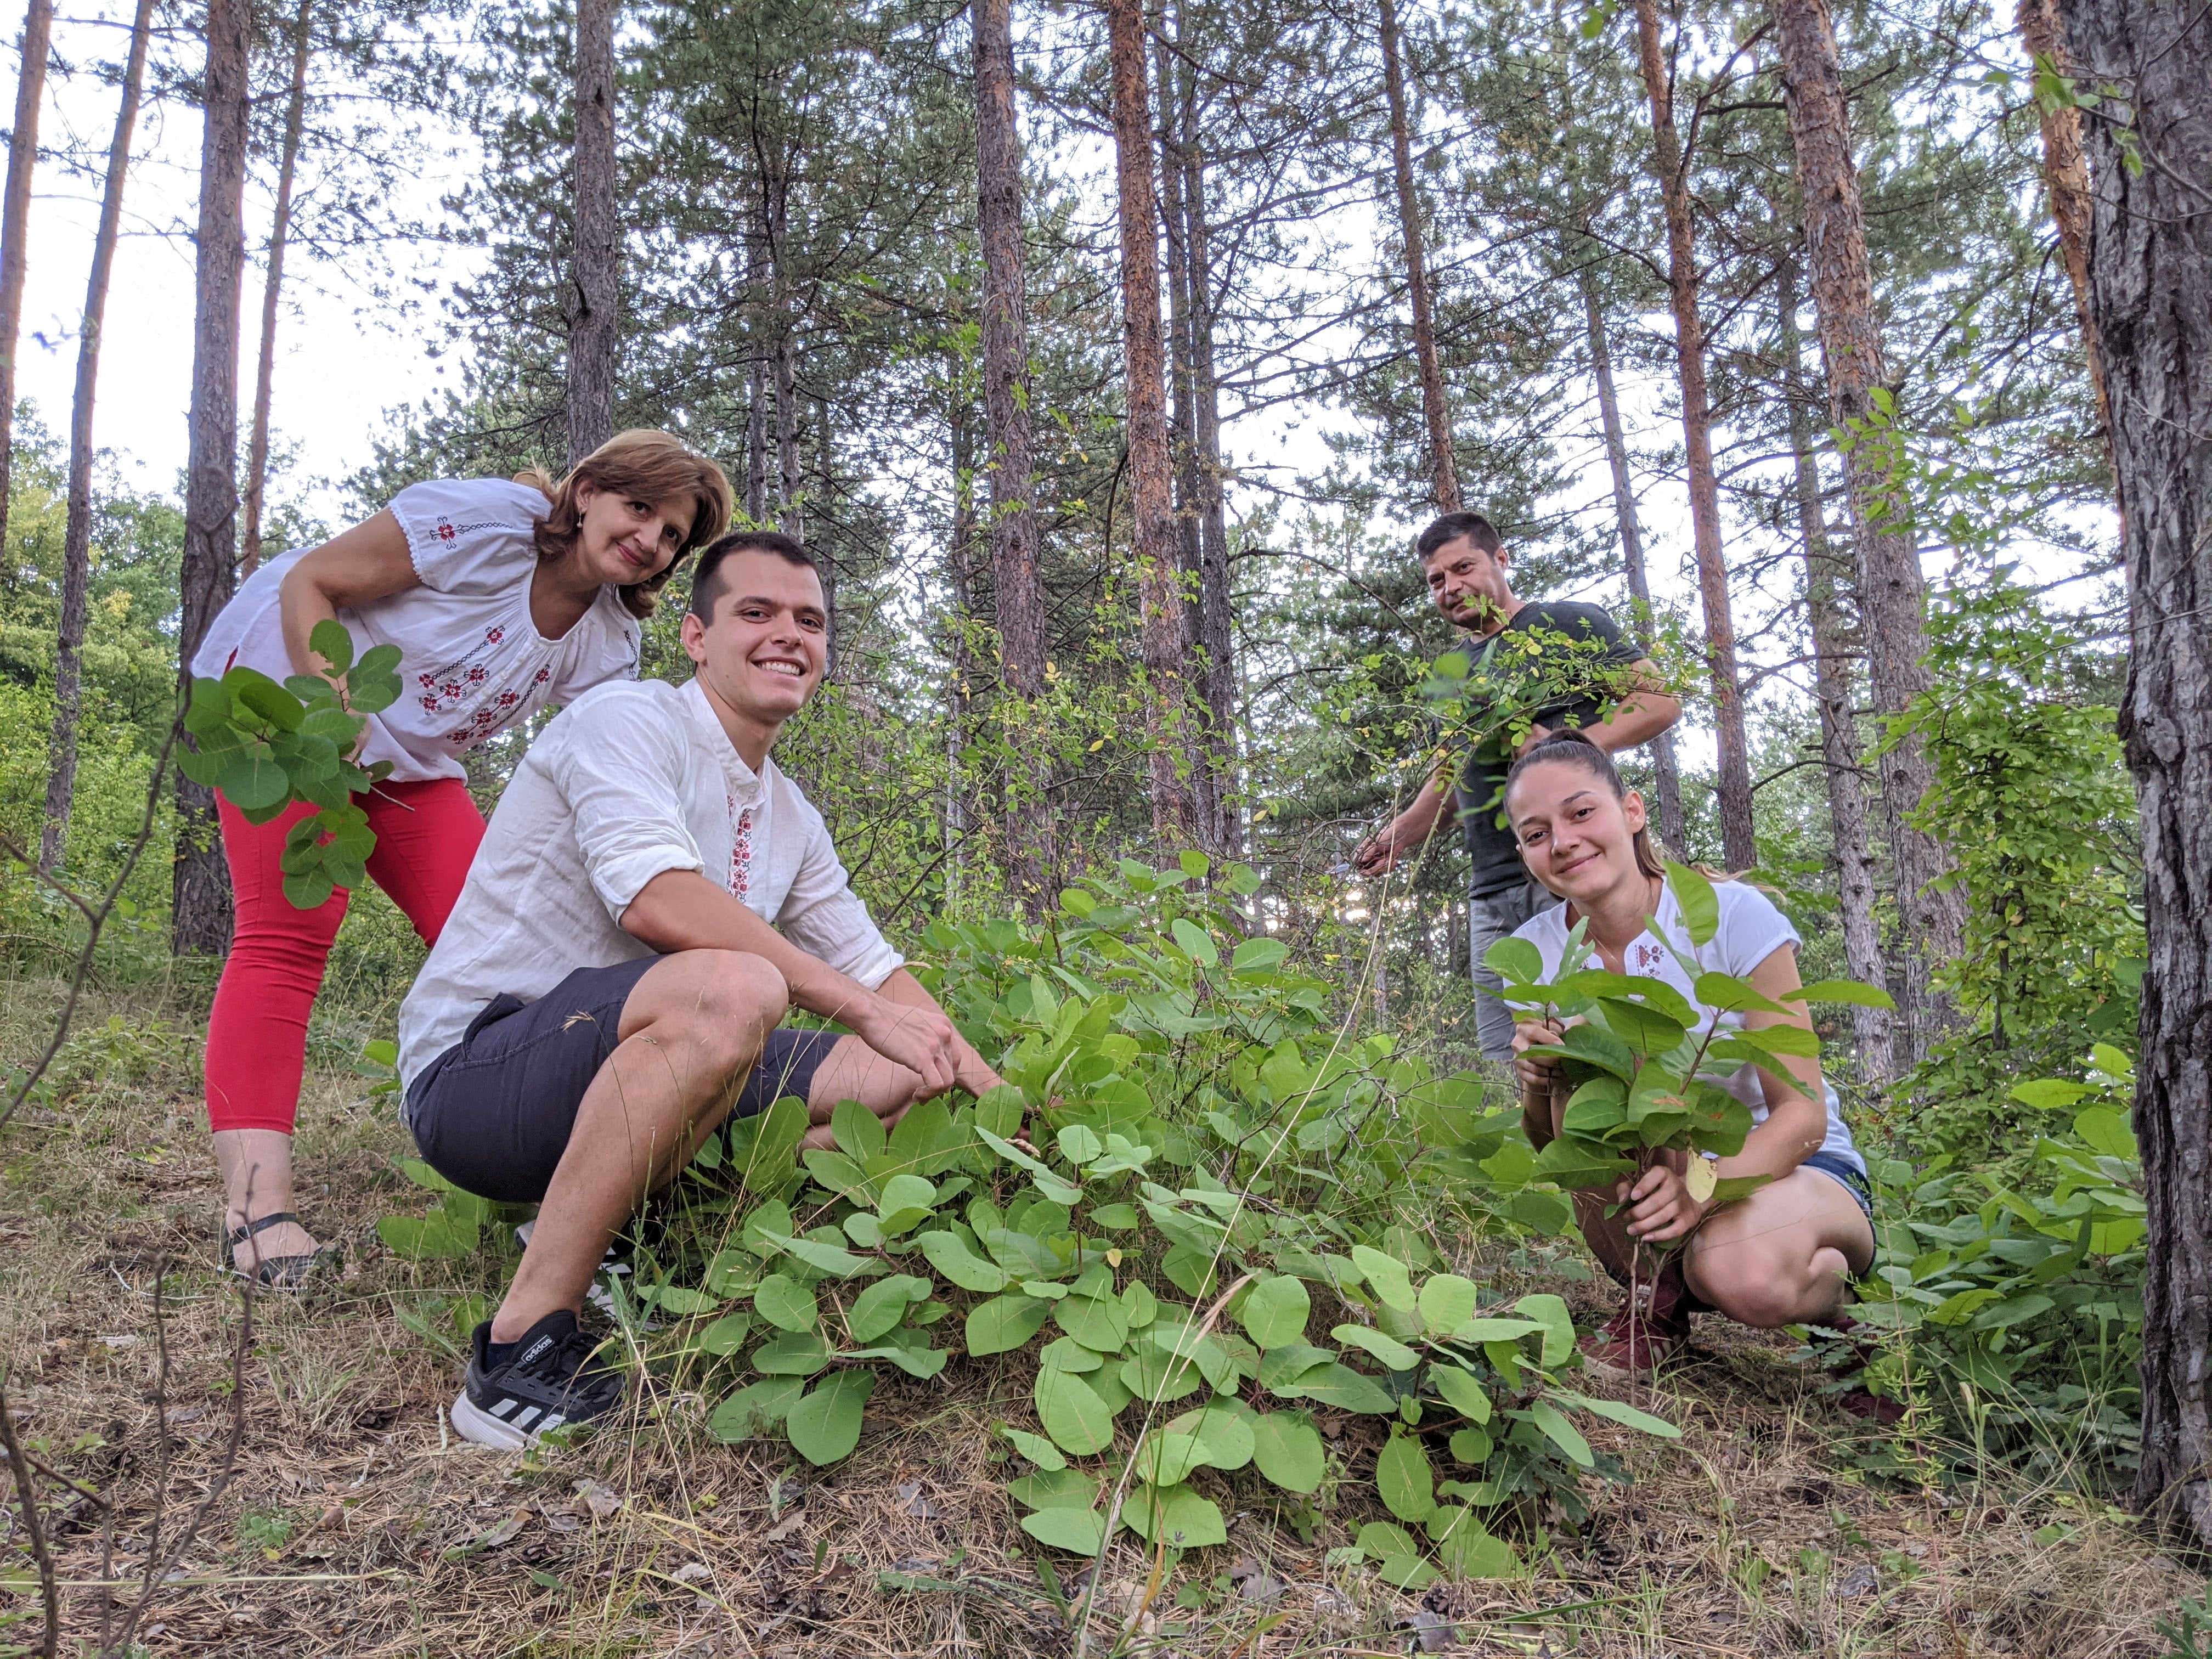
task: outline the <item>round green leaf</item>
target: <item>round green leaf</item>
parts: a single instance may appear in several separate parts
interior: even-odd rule
[[[1086,1346],[1103,1354],[1121,1349],[1128,1336],[1127,1318],[1119,1300],[1070,1294],[1055,1304],[1053,1317],[1066,1334]]]
[[[840,1371],[820,1383],[789,1409],[785,1425],[793,1447],[817,1467],[834,1462],[850,1454],[859,1440],[866,1402],[876,1384],[876,1373],[870,1370],[858,1369]]]
[[[1456,1274],[1433,1274],[1420,1286],[1417,1302],[1424,1326],[1431,1335],[1447,1336],[1474,1315],[1478,1294],[1476,1284]]]
[[[1000,1431],[1022,1456],[1042,1470],[1054,1472],[1065,1470],[1067,1467],[1064,1455],[1048,1438],[1009,1426],[1001,1426]]]
[[[856,1297],[846,1317],[852,1340],[863,1344],[869,1343],[898,1326],[910,1304],[927,1299],[933,1287],[930,1280],[915,1275],[896,1275],[872,1282]]]
[[[754,1307],[763,1318],[782,1331],[803,1334],[813,1331],[819,1317],[816,1294],[811,1285],[802,1285],[780,1272],[763,1278],[754,1295]]]
[[[1183,1397],[1203,1387],[1204,1378],[1199,1367],[1193,1360],[1177,1358],[1151,1343],[1139,1346],[1131,1358],[1120,1367],[1120,1379],[1135,1397],[1164,1404]]]
[[[702,1329],[694,1340],[700,1352],[717,1357],[726,1357],[739,1352],[751,1329],[752,1317],[749,1311],[739,1310],[719,1318]]]
[[[1377,1490],[1386,1507],[1402,1521],[1423,1521],[1436,1509],[1434,1471],[1424,1445],[1416,1435],[1394,1432],[1377,1458],[1376,1478]]]
[[[1250,1425],[1254,1443],[1253,1462],[1265,1477],[1277,1486],[1293,1492],[1311,1493],[1319,1488],[1326,1467],[1322,1442],[1317,1430],[1300,1413],[1270,1413],[1258,1414]]]
[[[1216,1504],[1187,1487],[1158,1488],[1142,1484],[1132,1491],[1123,1506],[1123,1520],[1148,1541],[1177,1548],[1201,1547],[1226,1542],[1225,1523]]]
[[[1095,1510],[1044,1509],[1023,1517],[1020,1523],[1024,1530],[1048,1547],[1084,1556],[1095,1555],[1104,1536],[1104,1517]]]
[[[1218,1400],[1197,1411],[1183,1413],[1167,1425],[1169,1433],[1194,1436],[1200,1449],[1199,1462],[1226,1471],[1239,1469],[1253,1460],[1255,1444],[1252,1422],[1256,1415],[1239,1401]]]
[[[1016,1293],[996,1297],[970,1310],[964,1325],[968,1352],[977,1357],[1013,1351],[1025,1345],[1042,1326],[1053,1306],[1051,1303]]]
[[[896,1237],[908,1231],[931,1214],[938,1196],[934,1184],[927,1178],[915,1174],[894,1175],[884,1182],[878,1206],[880,1228],[885,1236]]]
[[[805,1377],[812,1376],[828,1366],[830,1353],[817,1334],[811,1331],[805,1333],[786,1333],[767,1341],[754,1351],[751,1363],[756,1370],[768,1376]]]
[[[742,1388],[723,1401],[709,1419],[709,1431],[718,1439],[730,1443],[755,1437],[782,1422],[805,1388],[804,1380],[795,1377],[775,1377]]]
[[[1085,1456],[1105,1449],[1113,1441],[1113,1415],[1105,1403],[1079,1375],[1054,1368],[1039,1371],[1033,1392],[1040,1421],[1054,1442],[1067,1453]]]
[[[1272,1275],[1260,1279],[1249,1288],[1237,1315],[1255,1343],[1264,1350],[1303,1341],[1310,1313],[1310,1299],[1304,1284],[1294,1276]]]
[[[1060,1152],[1071,1164],[1079,1167],[1102,1157],[1105,1150],[1103,1142],[1094,1130],[1081,1125],[1073,1125],[1060,1131],[1055,1140]]]
[[[1471,1509],[1458,1505],[1438,1509],[1428,1520],[1427,1529],[1437,1545],[1438,1557],[1452,1577],[1462,1579],[1496,1579],[1516,1575],[1520,1564],[1510,1545],[1491,1534]]]
[[[915,1241],[932,1267],[945,1278],[962,1289],[988,1295],[1005,1290],[1011,1276],[1002,1268],[975,1255],[959,1236],[947,1231],[933,1231],[918,1235]]]
[[[1137,1452],[1134,1467],[1140,1478],[1156,1486],[1170,1486],[1180,1483],[1203,1462],[1203,1449],[1194,1434],[1157,1431],[1147,1435]]]
[[[1353,1245],[1351,1253],[1352,1261],[1371,1289],[1388,1306],[1405,1313],[1414,1312],[1418,1305],[1407,1266],[1394,1257],[1364,1245]]]
[[[1470,1466],[1479,1466],[1486,1461],[1494,1448],[1492,1439],[1486,1431],[1478,1427],[1467,1427],[1455,1431],[1449,1437],[1449,1449],[1452,1455],[1458,1462]]]

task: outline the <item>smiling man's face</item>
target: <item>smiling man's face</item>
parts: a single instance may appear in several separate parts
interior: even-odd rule
[[[711,622],[687,614],[683,625],[683,644],[708,689],[732,714],[773,729],[802,708],[822,678],[826,659],[827,615],[821,580],[813,570],[764,550],[740,550],[727,556],[719,569]]]

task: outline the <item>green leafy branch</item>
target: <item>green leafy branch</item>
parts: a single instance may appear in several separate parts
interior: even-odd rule
[[[369,716],[390,706],[400,694],[398,647],[379,645],[356,659],[352,637],[336,620],[324,620],[310,634],[310,648],[330,665],[333,676],[292,675],[281,684],[250,667],[233,667],[219,678],[194,678],[183,723],[193,743],[179,757],[179,768],[194,781],[216,788],[252,823],[266,823],[299,803],[318,809],[289,830],[281,862],[287,899],[300,909],[317,908],[337,889],[360,887],[376,839],[356,798],[390,775],[389,761],[363,768],[354,760]]]
[[[1754,1028],[1725,1016],[1796,1012],[1735,976],[1706,969],[1661,934],[1655,921],[1650,933],[1673,954],[1692,982],[1697,1006],[1664,980],[1572,965],[1587,961],[1584,922],[1571,931],[1557,977],[1543,983],[1541,953],[1528,940],[1507,938],[1491,948],[1485,961],[1504,979],[1504,1000],[1561,1028],[1562,1072],[1572,1088],[1557,1134],[1537,1155],[1534,1174],[1576,1189],[1610,1188],[1624,1179],[1633,1182],[1669,1154],[1687,1155],[1686,1183],[1698,1200],[1726,1203],[1746,1196],[1771,1177],[1761,1175],[1717,1178],[1709,1160],[1740,1153],[1753,1124],[1751,1110],[1722,1084],[1747,1064],[1760,1067],[1796,1087],[1785,1066],[1788,1058],[1818,1058],[1819,1037],[1802,1026],[1784,1024]],[[1684,865],[1669,864],[1667,877],[1693,947],[1708,945],[1718,930],[1718,897],[1707,878]],[[1804,987],[1789,994],[1792,1002],[1836,1001],[1891,1006],[1887,992],[1854,981],[1836,981]],[[1719,1015],[1696,1035],[1700,1007]]]

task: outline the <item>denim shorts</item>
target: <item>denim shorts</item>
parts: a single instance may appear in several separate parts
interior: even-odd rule
[[[1841,1184],[1870,1221],[1873,1217],[1873,1195],[1869,1180],[1864,1172],[1838,1154],[1823,1149],[1814,1152],[1802,1161],[1799,1168],[1815,1170]]]
[[[620,1012],[639,979],[661,958],[648,957],[607,967],[577,969],[532,1002],[501,994],[477,1015],[460,1041],[441,1054],[416,1078],[406,1097],[406,1121],[426,1163],[463,1190],[500,1202],[531,1203],[541,1200],[568,1143],[583,1095],[617,1044]],[[842,1034],[833,1030],[778,1029],[769,1033],[762,1056],[742,1085],[730,1116],[754,1115],[787,1094],[807,1098],[816,1073]]]

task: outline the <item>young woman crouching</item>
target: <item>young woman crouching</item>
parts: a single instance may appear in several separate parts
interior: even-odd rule
[[[1771,1177],[1745,1199],[1723,1206],[1693,1198],[1684,1178],[1688,1159],[1678,1153],[1613,1191],[1574,1194],[1577,1218],[1587,1241],[1617,1281],[1651,1283],[1650,1307],[1638,1311],[1632,1297],[1610,1325],[1584,1340],[1585,1353],[1599,1364],[1641,1371],[1670,1357],[1687,1338],[1689,1313],[1711,1310],[1755,1328],[1838,1322],[1849,1275],[1864,1272],[1872,1261],[1871,1194],[1864,1165],[1814,1058],[1789,1058],[1787,1078],[1751,1066],[1714,1081],[1744,1102],[1756,1123],[1739,1154],[1717,1161],[1717,1176]],[[1540,742],[1511,768],[1503,800],[1529,874],[1566,902],[1540,914],[1516,932],[1541,952],[1547,980],[1558,975],[1571,928],[1586,920],[1587,966],[1667,981],[1698,1010],[1699,1034],[1714,1026],[1810,1025],[1802,1004],[1785,1012],[1717,1013],[1700,1002],[1675,951],[1706,970],[1743,979],[1773,1003],[1800,988],[1796,931],[1765,895],[1742,882],[1718,882],[1719,927],[1708,945],[1695,946],[1647,832],[1644,803],[1625,787],[1609,757],[1572,731]],[[1528,1135],[1539,1149],[1557,1136],[1566,1091],[1553,1090],[1560,1033],[1540,1021],[1522,1020],[1514,1043]],[[1687,1240],[1657,1267],[1656,1247]]]

